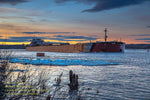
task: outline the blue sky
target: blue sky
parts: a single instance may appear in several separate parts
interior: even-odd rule
[[[29,42],[29,38],[34,36],[39,37],[46,37],[47,41],[58,42],[70,42],[74,43],[79,42],[88,42],[91,38],[93,42],[94,41],[103,41],[104,33],[104,28],[107,27],[109,31],[108,32],[108,36],[110,41],[122,39],[125,43],[149,43],[150,41],[150,12],[149,13],[150,7],[150,0],[0,0],[0,42],[6,42],[6,38],[8,42],[17,43],[13,40],[15,36],[21,44],[23,42]],[[39,32],[39,34],[31,34],[27,34],[27,32]],[[63,35],[61,39],[55,36],[57,35]],[[48,34],[40,34],[40,33],[44,32]],[[72,40],[71,36],[75,37]],[[66,36],[68,38],[65,40]],[[19,37],[20,37],[20,41],[19,41]]]

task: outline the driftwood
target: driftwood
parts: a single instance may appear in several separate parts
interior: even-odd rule
[[[78,81],[78,75],[77,75],[74,73],[73,72],[71,69],[69,73],[69,77],[70,83],[68,84],[71,92],[73,90],[78,90],[78,84],[79,86]]]

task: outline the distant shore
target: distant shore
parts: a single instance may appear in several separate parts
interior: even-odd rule
[[[125,48],[126,46],[126,49],[150,49],[150,44],[126,44]],[[26,45],[0,45],[0,49],[25,49],[26,47]]]
[[[128,49],[150,49],[150,44],[126,44],[125,48]]]
[[[0,49],[25,49],[26,47],[26,45],[0,45]]]

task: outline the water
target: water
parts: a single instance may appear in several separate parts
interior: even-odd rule
[[[92,100],[99,100],[103,99],[114,100],[149,100],[150,98],[150,53],[147,52],[147,50],[126,50],[125,53],[51,53],[47,52],[45,53],[46,57],[44,58],[57,59],[79,59],[83,60],[87,59],[88,60],[105,61],[117,63],[120,65],[95,66],[80,66],[82,65],[74,66],[38,66],[31,68],[38,71],[39,71],[43,70],[49,72],[48,76],[54,77],[58,76],[61,72],[64,72],[62,80],[63,78],[62,84],[67,84],[68,80],[68,74],[69,70],[73,70],[75,73],[79,75],[79,82],[82,89],[84,89],[84,94],[82,95],[88,98],[92,98]],[[13,51],[13,56],[22,57],[36,57],[36,52],[28,52],[24,50],[17,50]]]

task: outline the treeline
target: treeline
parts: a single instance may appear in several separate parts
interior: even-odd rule
[[[126,44],[126,49],[150,49],[150,44]]]
[[[26,47],[26,45],[0,45],[0,49],[25,49]]]

